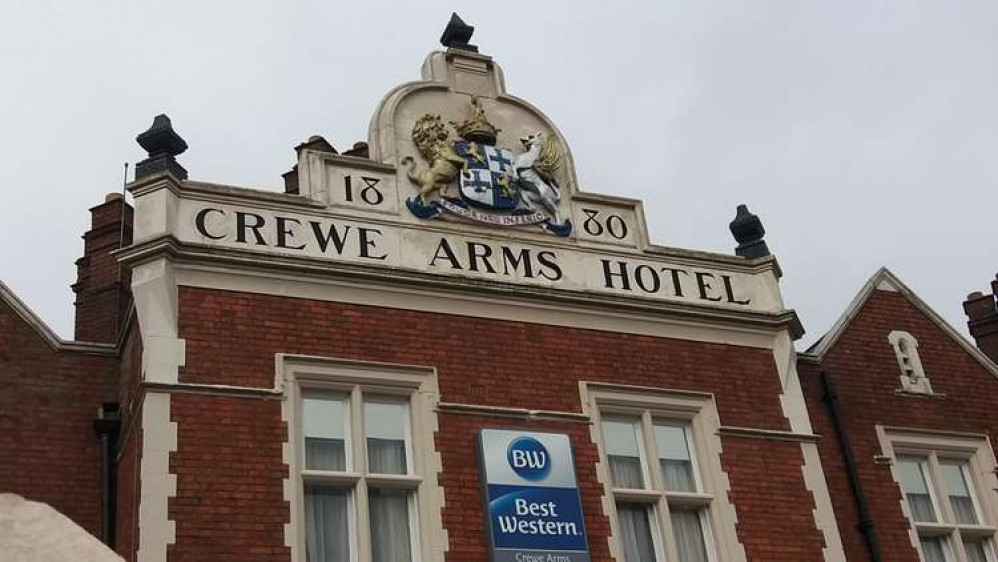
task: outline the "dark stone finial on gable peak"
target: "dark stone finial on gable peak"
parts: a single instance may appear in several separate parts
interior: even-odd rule
[[[478,47],[470,43],[475,27],[467,25],[454,11],[440,39],[440,43],[445,47],[473,52],[478,52]]]
[[[764,240],[765,230],[758,216],[750,212],[746,204],[738,204],[735,218],[729,225],[730,230],[738,244],[735,250],[736,255],[748,258],[758,258],[770,255],[768,247]]]
[[[187,179],[188,173],[177,161],[175,157],[187,150],[188,146],[184,140],[173,128],[169,117],[165,114],[159,114],[154,119],[153,123],[148,129],[137,136],[136,141],[148,154],[147,158],[136,164],[135,175],[136,180],[159,173],[166,172],[181,180]]]

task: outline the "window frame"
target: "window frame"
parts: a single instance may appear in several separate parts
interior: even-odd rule
[[[987,435],[924,431],[913,429],[876,426],[883,454],[890,462],[891,476],[901,495],[901,509],[908,521],[910,539],[921,560],[926,560],[920,544],[920,536],[942,536],[948,562],[968,562],[963,542],[967,539],[984,539],[988,541],[990,550],[987,554],[989,562],[998,562],[998,478],[994,453]],[[926,485],[936,511],[936,522],[915,522],[902,486],[897,463],[898,457],[917,457],[926,461]],[[976,524],[957,523],[941,466],[948,461],[958,461],[978,519]]]
[[[293,355],[278,355],[277,387],[283,391],[282,417],[287,424],[288,439],[284,447],[284,459],[289,469],[285,483],[285,498],[291,506],[291,519],[285,530],[285,542],[292,552],[292,562],[305,562],[304,488],[307,482],[349,489],[350,562],[372,562],[369,492],[373,489],[402,489],[410,491],[408,505],[412,562],[436,560],[446,548],[447,541],[441,518],[443,491],[437,480],[440,469],[440,456],[436,449],[434,437],[437,427],[435,409],[439,399],[436,371],[428,367],[354,361]],[[349,424],[344,433],[347,462],[345,471],[305,470],[302,398],[321,394],[345,396]],[[364,420],[364,403],[369,402],[391,403],[395,399],[404,406],[406,456],[406,474],[368,473],[369,464],[367,438]]]
[[[739,542],[735,527],[736,517],[733,505],[728,500],[730,485],[720,462],[721,441],[718,432],[720,424],[713,396],[707,393],[667,390],[605,383],[581,382],[584,407],[592,422],[591,433],[599,452],[597,474],[604,487],[603,508],[611,523],[610,550],[618,561],[623,562],[623,549],[618,539],[621,532],[616,510],[616,502],[639,503],[648,505],[657,562],[679,560],[670,514],[676,507],[695,507],[699,512],[709,561],[741,562],[745,560],[744,548]],[[602,426],[604,417],[617,418],[628,415],[640,421],[639,450],[643,472],[648,476],[644,489],[617,488],[613,485]],[[697,492],[682,492],[665,490],[659,465],[660,460],[654,433],[654,425],[681,425],[684,429]]]

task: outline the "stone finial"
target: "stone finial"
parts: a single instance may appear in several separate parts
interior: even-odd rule
[[[768,247],[764,240],[765,230],[758,216],[750,212],[745,204],[738,205],[735,219],[730,223],[729,228],[738,244],[735,250],[736,255],[748,258],[757,258],[771,255]]]
[[[161,172],[167,172],[182,180],[187,179],[188,173],[177,161],[175,157],[187,150],[188,145],[174,130],[168,115],[160,114],[155,117],[151,127],[136,137],[138,144],[147,151],[148,157],[135,166],[135,180]]]
[[[469,43],[474,31],[474,27],[466,24],[455,12],[452,16],[443,33],[440,39],[442,45],[449,48],[458,49],[474,52],[478,52],[478,47]]]

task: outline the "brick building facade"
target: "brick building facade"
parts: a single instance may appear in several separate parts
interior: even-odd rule
[[[998,366],[946,324],[888,271],[877,272],[837,325],[808,352],[795,352],[801,324],[781,300],[779,266],[764,244],[761,223],[742,206],[731,228],[740,244],[732,256],[651,245],[640,202],[580,190],[567,142],[542,112],[507,93],[499,66],[468,43],[471,30],[455,19],[423,67],[423,79],[391,90],[373,117],[368,140],[341,155],[320,137],[300,145],[283,194],[191,181],[175,157],[187,148],[163,115],[138,140],[149,152],[129,187],[136,210],[114,196],[93,210],[77,285],[77,341],[62,342],[0,284],[0,375],[11,392],[3,395],[0,481],[4,490],[49,503],[110,543],[126,560],[395,561],[494,560],[692,561],[995,560],[993,536],[998,514],[993,437]],[[532,440],[567,436],[571,453],[550,460],[573,463],[581,519],[565,522],[564,504],[515,502],[516,515],[535,517],[509,539],[536,541],[534,547],[504,547],[491,485],[483,475],[485,429],[516,431]],[[536,546],[551,536],[584,528],[585,551]]]

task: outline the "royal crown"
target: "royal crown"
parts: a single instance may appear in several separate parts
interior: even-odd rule
[[[485,113],[478,96],[473,96],[471,101],[472,109],[472,117],[460,124],[451,122],[458,133],[460,137],[468,141],[491,145],[495,144],[498,134],[501,130],[489,121]]]

